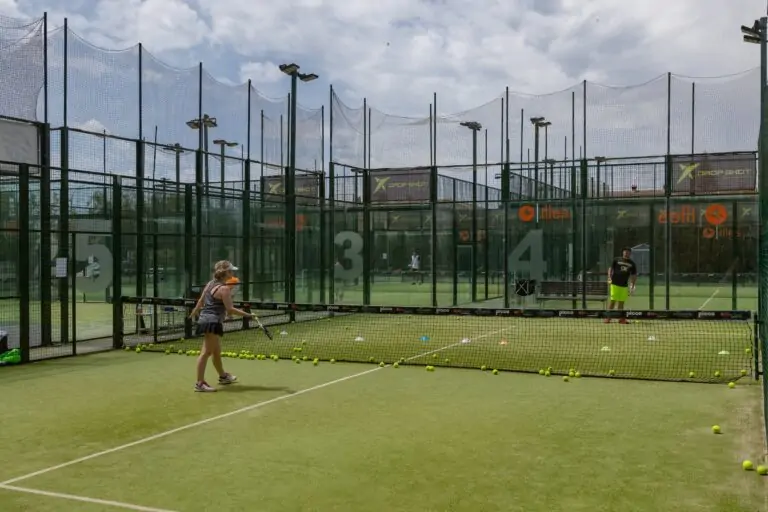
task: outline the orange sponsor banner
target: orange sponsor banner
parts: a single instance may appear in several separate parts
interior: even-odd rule
[[[539,207],[538,216],[538,221],[550,221],[567,220],[571,219],[571,213],[569,208],[558,208],[547,205]],[[532,222],[536,220],[536,208],[532,205],[523,205],[518,210],[518,218],[523,222]]]

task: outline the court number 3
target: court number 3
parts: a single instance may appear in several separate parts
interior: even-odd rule
[[[342,248],[343,269],[337,269],[334,277],[346,280],[351,280],[360,277],[363,272],[363,259],[362,255],[363,243],[363,238],[358,232],[344,231],[337,234],[334,239],[334,244]]]
[[[92,256],[98,264],[98,275],[93,271],[93,277],[85,277],[76,280],[78,290],[85,292],[103,292],[106,288],[112,284],[113,272],[113,266],[112,262],[113,256],[109,248],[102,244],[90,244],[90,235],[84,234],[78,234],[76,237],[75,255],[78,261],[88,261]]]

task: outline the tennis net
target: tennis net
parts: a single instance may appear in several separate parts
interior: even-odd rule
[[[572,375],[700,382],[728,382],[757,374],[757,351],[752,314],[748,311],[630,311],[398,307],[240,302],[236,306],[256,314],[274,335],[270,341],[254,322],[238,318],[226,320],[222,346],[226,356],[260,360],[326,361],[470,368],[505,371],[536,372],[552,375]],[[172,354],[193,354],[202,346],[188,317],[195,301],[182,299],[122,297],[121,341],[117,346]]]

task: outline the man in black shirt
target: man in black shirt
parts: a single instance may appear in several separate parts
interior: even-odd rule
[[[625,247],[622,251],[622,257],[615,258],[608,272],[608,281],[610,285],[610,300],[608,309],[612,310],[616,304],[619,310],[624,310],[624,304],[630,294],[634,292],[637,276],[637,268],[635,263],[631,258],[631,249]],[[626,323],[626,319],[622,318],[619,323]],[[611,318],[606,318],[604,323],[609,323]]]

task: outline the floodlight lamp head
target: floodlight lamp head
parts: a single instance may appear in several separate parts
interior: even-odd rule
[[[187,126],[191,128],[192,129],[199,129],[200,127],[200,123],[198,119],[194,119],[186,122]]]
[[[317,74],[314,73],[304,74],[303,73],[298,75],[299,79],[304,82],[309,82],[315,80],[319,78]]]
[[[228,142],[226,140],[222,139],[216,139],[212,141],[214,142],[213,143],[217,145],[224,145]]]
[[[229,147],[234,147],[238,145],[238,143],[233,141],[229,141],[231,142],[226,142],[226,145]]]
[[[542,121],[536,124],[541,127],[547,127],[551,125],[552,123],[549,121]]]
[[[530,117],[530,122],[535,125],[536,125],[542,122],[546,118],[542,117],[532,117],[531,119]]]
[[[205,114],[203,118],[203,122],[205,126],[210,127],[217,127],[217,120],[215,117],[211,117],[206,114]]]
[[[755,44],[759,44],[762,42],[761,41],[760,37],[749,35],[744,35],[743,37],[743,41],[747,43]]]
[[[293,63],[289,64],[283,64],[279,65],[279,67],[280,71],[288,75],[293,75],[297,73],[300,68],[297,64]]]

